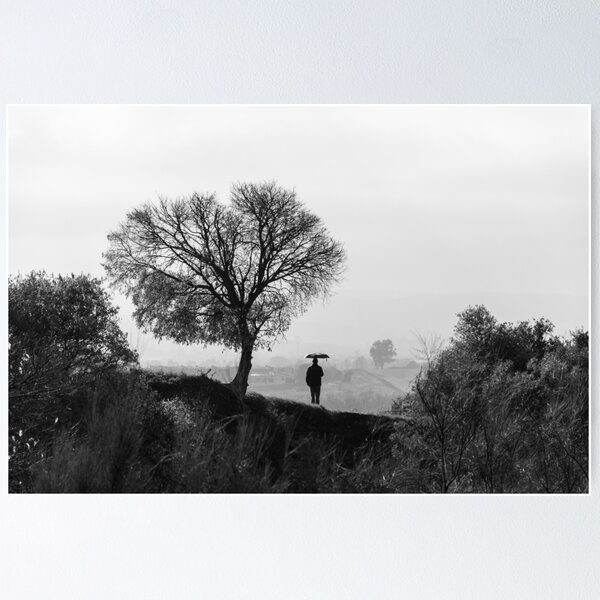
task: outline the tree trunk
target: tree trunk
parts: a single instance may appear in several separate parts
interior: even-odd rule
[[[240,359],[237,372],[233,380],[229,384],[230,389],[234,392],[239,401],[243,401],[248,385],[249,374],[252,366],[252,353],[254,345],[254,340],[249,339],[242,344]]]

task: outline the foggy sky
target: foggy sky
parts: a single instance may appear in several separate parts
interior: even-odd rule
[[[300,200],[321,217],[332,235],[344,243],[349,256],[345,280],[325,304],[319,301],[292,324],[286,343],[273,347],[274,354],[295,354],[307,347],[322,351],[367,353],[373,340],[389,336],[403,354],[409,351],[415,332],[450,335],[458,313],[470,304],[484,303],[500,321],[519,321],[544,316],[554,322],[560,334],[588,323],[589,106],[180,106],[37,106],[8,108],[9,273],[41,269],[55,273],[87,273],[102,277],[101,256],[107,246],[106,236],[132,208],[161,196],[174,197],[213,191],[226,203],[232,182],[271,180],[295,189]],[[142,359],[215,356],[215,349],[178,351],[173,344],[157,344],[145,337]],[[130,303],[115,295],[122,308],[123,328],[132,332]]]

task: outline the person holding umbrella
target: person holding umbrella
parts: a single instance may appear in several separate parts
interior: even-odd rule
[[[318,357],[324,357],[327,355],[307,355],[306,358],[312,358],[312,365],[307,369],[306,378],[306,384],[310,387],[311,399],[311,404],[315,404],[320,405],[320,398],[321,380],[324,374],[322,367],[318,363]]]

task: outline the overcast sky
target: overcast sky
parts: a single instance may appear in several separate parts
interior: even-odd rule
[[[121,222],[129,210],[160,195],[172,197],[212,191],[226,203],[232,182],[275,180],[282,186],[295,188],[298,197],[323,220],[332,235],[344,243],[349,257],[345,279],[325,305],[318,300],[289,330],[288,343],[274,347],[274,354],[294,355],[308,348],[340,354],[367,353],[373,340],[390,337],[403,355],[414,345],[414,331],[450,336],[458,313],[470,304],[484,303],[500,321],[519,321],[545,315],[563,333],[588,323],[589,108],[584,106],[406,106],[295,106],[283,107],[70,106],[10,107],[8,113],[9,270],[13,274],[39,268],[54,273],[83,272],[102,277],[101,256],[107,246],[106,235]],[[216,351],[182,350],[143,338],[142,358],[203,359]],[[115,296],[122,308],[123,328],[131,332],[130,304]]]

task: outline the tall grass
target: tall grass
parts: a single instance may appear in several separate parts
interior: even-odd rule
[[[48,493],[174,492],[179,493],[271,493],[370,492],[393,491],[395,466],[390,461],[391,454],[385,447],[366,444],[349,452],[341,449],[339,440],[314,432],[299,434],[296,418],[249,411],[226,418],[217,418],[209,402],[187,396],[164,398],[149,390],[140,375],[119,373],[97,384],[87,395],[77,427],[62,428],[46,445],[44,455],[31,467],[32,483],[29,491]]]
[[[63,430],[56,435],[48,449],[48,454],[33,466],[33,492],[65,492],[69,493],[94,492],[128,492],[145,491],[146,473],[140,457],[143,435],[143,416],[146,405],[148,391],[136,375],[114,373],[110,378],[97,383],[87,394],[83,417],[76,427]]]

